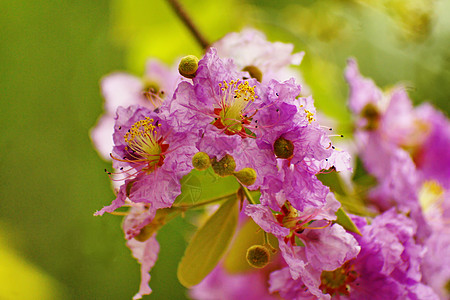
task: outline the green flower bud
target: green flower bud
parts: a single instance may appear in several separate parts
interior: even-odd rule
[[[198,64],[199,60],[196,56],[192,55],[188,55],[181,60],[178,67],[179,73],[183,76],[189,78],[194,78],[196,74],[196,72],[198,68]]]
[[[275,141],[274,146],[274,151],[275,155],[279,158],[288,159],[292,158],[294,151],[294,146],[292,142],[282,137],[280,137]]]
[[[198,152],[193,156],[192,161],[194,168],[200,171],[206,170],[211,164],[209,156],[206,153],[202,152]]]
[[[252,267],[257,268],[263,268],[269,263],[270,257],[270,253],[268,249],[264,246],[260,245],[252,245],[247,251],[246,258],[248,262]]]
[[[255,183],[257,175],[255,170],[251,168],[246,168],[234,173],[234,175],[243,185],[249,186]]]
[[[226,154],[220,161],[217,161],[214,157],[211,162],[212,167],[215,173],[222,177],[233,175],[234,171],[235,171],[236,165],[234,158],[230,155]]]
[[[257,66],[250,65],[243,68],[242,71],[247,71],[250,75],[251,77],[256,79],[259,83],[260,82],[262,81],[262,77],[263,75],[259,68],[255,67]]]

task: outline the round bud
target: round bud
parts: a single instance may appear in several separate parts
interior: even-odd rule
[[[236,165],[234,158],[231,155],[227,154],[219,161],[217,161],[214,157],[211,162],[212,167],[215,173],[222,177],[233,175],[234,171],[235,171]]]
[[[294,151],[294,146],[292,142],[282,137],[280,137],[275,141],[274,146],[274,151],[275,155],[279,158],[288,159],[292,158]]]
[[[262,81],[262,77],[263,75],[260,69],[255,66],[251,65],[250,65],[243,68],[242,71],[247,71],[250,75],[251,77],[256,79],[259,83],[260,82]]]
[[[252,245],[247,251],[246,258],[248,262],[252,267],[257,268],[263,268],[269,263],[270,257],[270,253],[268,249],[264,246],[258,245]]]
[[[199,61],[197,57],[193,55],[189,55],[187,56],[182,58],[179,64],[178,69],[180,74],[185,77],[190,78],[194,78],[196,74],[196,72],[198,68],[198,63]]]
[[[202,152],[198,152],[193,156],[192,161],[194,168],[200,171],[206,170],[211,164],[209,156],[206,153]]]
[[[251,168],[246,168],[234,173],[234,175],[243,185],[249,186],[255,183],[257,175],[255,170]]]

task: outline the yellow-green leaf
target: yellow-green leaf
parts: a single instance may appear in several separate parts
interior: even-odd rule
[[[223,177],[218,176],[213,172],[211,167],[204,171],[193,170],[181,179],[181,189],[182,193],[177,197],[174,203],[175,205],[182,204],[189,204],[189,205],[201,203],[212,198],[217,198],[228,194],[232,191],[236,191],[239,187],[237,180],[233,176]]]
[[[227,248],[235,231],[238,219],[238,203],[236,198],[229,200],[222,204],[219,208],[196,233],[189,244],[182,259],[179,264],[177,273],[180,283],[186,287],[190,287],[199,283],[212,271],[219,261]]]
[[[246,252],[248,248],[256,244],[262,244],[263,240],[263,232],[259,226],[250,218],[242,227],[236,237],[229,252],[226,257],[224,262],[224,266],[228,272],[233,273],[239,273],[247,271],[253,269],[248,263],[246,259]]]
[[[347,230],[358,234],[361,235],[362,235],[357,227],[351,219],[347,214],[342,208],[339,208],[337,212],[336,213],[337,218],[336,223],[339,224]]]

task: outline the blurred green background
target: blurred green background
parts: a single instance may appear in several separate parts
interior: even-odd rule
[[[98,84],[101,77],[115,70],[125,70],[140,76],[147,57],[154,56],[170,64],[178,57],[189,54],[201,55],[200,48],[163,0],[33,1],[0,1],[0,125],[1,165],[0,184],[0,299],[130,299],[137,291],[139,283],[139,267],[126,248],[120,226],[121,218],[116,216],[93,217],[93,212],[110,202],[114,197],[104,170],[110,164],[101,160],[91,145],[89,130],[95,123],[103,108]],[[358,59],[362,73],[373,78],[379,86],[388,87],[400,81],[405,83],[414,102],[430,101],[448,114],[450,85],[450,1],[424,0],[339,0],[270,1],[266,0],[228,1],[182,0],[183,4],[198,26],[211,42],[230,32],[250,26],[263,30],[271,40],[294,43],[296,51],[307,51],[300,69],[315,98],[317,106],[327,114],[340,120],[344,131],[349,122],[349,114],[345,105],[348,89],[342,76],[347,57],[352,56]],[[185,239],[189,226],[181,219],[177,219],[162,229],[158,236],[161,247],[159,259],[151,274],[152,299],[184,299],[186,293],[176,279],[176,267],[186,245]]]

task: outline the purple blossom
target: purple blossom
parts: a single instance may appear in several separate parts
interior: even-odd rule
[[[186,134],[177,132],[174,128],[170,127],[162,116],[144,107],[135,105],[125,108],[119,107],[117,111],[114,138],[115,145],[111,155],[114,160],[113,164],[116,169],[124,171],[125,181],[120,188],[116,200],[110,205],[97,212],[96,215],[101,215],[106,212],[111,212],[120,207],[129,199],[136,204],[141,202],[150,204],[150,210],[154,212],[161,208],[170,207],[175,199],[181,192],[180,179],[192,169],[192,156],[197,152],[191,140],[186,138]]]
[[[152,109],[159,107],[164,99],[172,97],[174,91],[177,83],[181,80],[181,77],[175,69],[170,69],[157,60],[152,59],[147,62],[144,78],[140,78],[126,73],[118,72],[109,75],[103,78],[101,82],[102,93],[105,100],[104,106],[105,112],[99,119],[96,126],[91,131],[91,137],[94,144],[99,153],[106,159],[110,159],[109,155],[113,145],[112,139],[115,113],[118,106],[140,105]]]
[[[271,273],[269,282],[270,284],[269,291],[272,293],[278,292],[280,296],[284,299],[297,300],[306,300],[315,299],[326,300],[332,298],[328,295],[324,294],[317,288],[313,288],[312,290],[306,285],[302,279],[306,279],[308,277],[297,278],[299,279],[293,279],[290,272],[289,268],[287,267]],[[320,281],[314,280],[308,285],[314,287],[320,285]],[[317,277],[316,275],[311,278]]]
[[[336,218],[329,213],[331,211],[335,212],[340,205],[337,203],[331,203],[322,210],[311,208],[301,213],[288,204],[281,207],[281,212],[274,215],[268,207],[261,205],[248,205],[245,210],[246,214],[252,217],[255,222],[265,231],[273,234],[279,239],[279,246],[283,257],[289,267],[291,277],[289,280],[296,280],[300,278],[311,293],[320,298],[323,293],[319,290],[320,280],[320,275],[323,270],[333,270],[339,267],[345,262],[355,257],[358,253],[360,249],[354,237],[346,232],[340,225],[336,224],[331,225],[331,220]],[[297,239],[302,242],[299,246]],[[277,288],[270,288],[274,290]]]
[[[141,299],[143,294],[144,295],[150,294],[152,290],[149,286],[150,277],[149,273],[156,261],[160,247],[153,233],[151,233],[151,236],[138,240],[134,238],[141,232],[142,228],[150,223],[154,217],[154,213],[146,208],[142,203],[137,204],[133,204],[128,214],[125,218],[123,224],[123,228],[127,242],[127,247],[131,250],[133,257],[135,257],[141,265],[141,281],[139,291],[132,299]]]
[[[149,286],[149,282],[151,277],[149,273],[153,267],[157,259],[159,251],[159,244],[154,236],[143,242],[138,241],[134,239],[127,241],[127,246],[132,252],[133,257],[135,257],[141,265],[141,281],[138,293],[132,299],[141,299],[143,295],[149,295],[152,291]]]
[[[263,74],[263,82],[267,82],[271,79],[284,80],[288,79],[292,77],[300,79],[299,73],[290,68],[290,65],[300,65],[305,52],[296,53],[292,54],[293,49],[293,45],[279,42],[269,42],[263,33],[253,29],[247,28],[238,33],[230,33],[212,45],[217,49],[218,53],[221,57],[227,57],[233,59],[238,68],[242,69],[249,66],[257,67]]]

